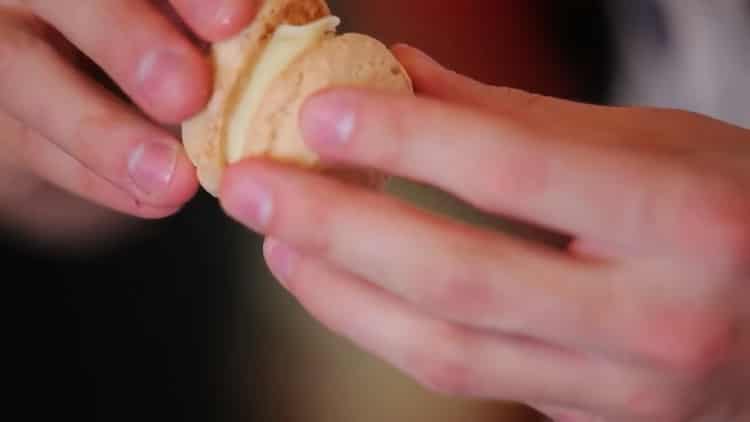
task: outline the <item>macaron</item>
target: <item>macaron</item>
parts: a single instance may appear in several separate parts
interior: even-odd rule
[[[251,157],[272,160],[332,175],[342,180],[373,186],[379,185],[384,179],[383,175],[368,169],[346,168],[326,165],[305,143],[299,127],[299,113],[307,98],[323,89],[335,87],[359,87],[406,95],[413,95],[413,85],[407,72],[385,45],[371,36],[355,33],[338,34],[339,18],[334,16],[324,0],[265,0],[252,24],[233,37],[211,45],[211,56],[214,68],[214,90],[206,108],[182,124],[182,136],[186,153],[195,166],[200,184],[210,194],[217,195],[223,173],[227,166]]]

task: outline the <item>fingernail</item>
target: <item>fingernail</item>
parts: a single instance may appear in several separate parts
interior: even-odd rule
[[[273,205],[269,190],[256,181],[247,179],[249,180],[242,180],[230,193],[226,201],[226,207],[227,211],[231,216],[250,228],[258,232],[262,232],[267,226],[271,218],[273,210]]]
[[[234,6],[232,1],[224,0],[192,0],[188,6],[190,8],[192,16],[201,17],[202,19],[209,18],[216,24],[220,26],[226,26],[230,24],[234,15],[236,14],[236,9]]]
[[[356,124],[355,101],[350,95],[344,95],[336,93],[326,93],[312,98],[307,102],[302,113],[301,126],[303,136],[310,144],[325,147],[337,147],[347,143],[351,138]]]
[[[214,10],[213,18],[217,25],[224,27],[229,26],[233,23],[233,19],[236,14],[236,8],[232,4],[232,2],[226,1],[221,1],[219,6]]]
[[[264,255],[271,271],[279,280],[282,284],[286,283],[289,276],[291,274],[299,259],[299,254],[287,245],[273,238],[267,238],[263,247],[264,251]]]
[[[155,106],[168,101],[174,101],[185,94],[181,92],[184,85],[181,80],[184,74],[188,69],[188,65],[184,56],[175,52],[167,50],[151,52],[143,57],[137,71],[137,78],[138,90],[142,97],[146,99],[149,103]]]
[[[128,164],[128,170],[130,178],[139,190],[148,195],[164,192],[171,183],[175,171],[178,151],[176,146],[165,142],[148,141],[140,144],[131,154]]]

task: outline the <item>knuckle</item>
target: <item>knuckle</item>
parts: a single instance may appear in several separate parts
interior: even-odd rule
[[[96,114],[80,115],[71,125],[72,129],[66,133],[61,133],[55,141],[60,147],[97,173],[114,173],[122,176],[116,179],[119,183],[125,176],[127,165],[127,159],[120,160],[119,164],[115,167],[107,165],[102,165],[102,159],[107,157],[106,150],[114,151],[120,148],[119,144],[124,139],[128,138],[130,134],[124,132],[122,117],[110,109],[100,109]],[[110,139],[109,143],[102,143],[101,139]]]
[[[389,107],[384,104],[369,104],[363,114],[370,116],[368,120],[374,123],[375,128],[383,127],[386,135],[380,138],[387,140],[380,142],[369,142],[367,139],[371,130],[367,124],[363,131],[361,127],[355,129],[354,137],[362,140],[365,145],[376,145],[376,147],[364,147],[373,150],[374,154],[365,154],[371,156],[375,165],[387,169],[401,169],[404,162],[404,157],[407,145],[411,141],[412,136],[404,117],[413,114],[412,106],[402,102]]]
[[[737,338],[735,327],[728,318],[717,316],[718,312],[708,311],[681,310],[674,312],[663,312],[658,317],[645,322],[639,329],[642,334],[636,347],[640,354],[650,363],[681,377],[682,379],[700,381],[707,378],[721,368],[730,356]]]
[[[300,190],[301,194],[294,203],[294,208],[287,195],[279,193],[275,199],[278,205],[272,213],[267,228],[269,233],[288,233],[293,237],[295,242],[305,245],[305,249],[314,250],[316,256],[336,260],[337,247],[346,239],[340,239],[339,235],[341,226],[350,224],[358,218],[357,214],[351,215],[351,206],[347,201],[341,202],[336,198],[332,198],[328,201],[320,201],[315,198],[330,197],[330,193],[314,181],[307,180],[301,181]],[[299,215],[305,218],[295,218]]]
[[[702,255],[718,259],[729,265],[747,265],[750,260],[750,221],[747,217],[750,213],[750,195],[737,186],[737,182],[729,177],[720,175],[706,176],[702,175],[691,178],[690,185],[681,204],[681,212],[676,229],[688,236],[684,241],[696,246]]]
[[[462,321],[470,321],[474,323],[482,323],[487,321],[491,314],[496,319],[499,306],[497,306],[494,290],[486,278],[481,276],[464,264],[458,264],[454,266],[461,269],[453,272],[447,271],[448,276],[439,276],[420,284],[420,293],[415,294],[417,304],[427,309],[435,311],[444,316]]]
[[[750,206],[746,203],[745,199],[733,194],[720,195],[713,203],[708,204],[704,210],[706,214],[708,225],[714,234],[713,246],[717,248],[718,252],[734,260],[741,260],[746,261],[750,254],[750,222],[747,218],[750,213]]]
[[[429,390],[444,395],[457,397],[470,396],[476,393],[474,386],[475,378],[474,372],[469,365],[469,361],[465,359],[467,342],[466,335],[461,330],[452,328],[445,328],[436,331],[427,341],[418,346],[420,350],[412,354],[407,364],[407,369],[416,380],[420,384]]]
[[[540,153],[532,143],[504,145],[502,153],[492,155],[492,159],[482,164],[481,172],[488,175],[490,182],[485,185],[489,192],[483,192],[477,195],[476,202],[480,209],[491,211],[502,210],[510,197],[517,203],[532,203],[539,198],[543,198],[549,189],[551,177],[551,163],[549,154]]]
[[[718,252],[730,267],[742,267],[743,270],[747,270],[750,265],[750,219],[747,218],[750,214],[750,204],[741,203],[734,197],[729,197],[727,203],[735,202],[736,205],[729,205],[728,209],[717,209],[711,224],[715,227],[716,233],[715,247]]]
[[[674,350],[667,355],[669,364],[675,368],[682,369],[686,375],[703,379],[722,366],[726,359],[731,345],[735,339],[727,325],[710,323],[682,336],[678,343],[684,343],[684,350]]]
[[[638,386],[629,393],[623,407],[631,419],[636,420],[644,420],[666,422],[682,422],[690,412],[687,407],[683,394],[675,392],[674,390],[667,390],[664,386],[644,385]]]
[[[331,258],[335,258],[337,242],[335,234],[336,221],[340,221],[346,216],[338,213],[335,217],[333,209],[340,209],[339,207],[331,208],[317,204],[313,204],[309,210],[309,221],[318,229],[314,230],[300,230],[300,234],[310,236],[304,241],[320,256]]]

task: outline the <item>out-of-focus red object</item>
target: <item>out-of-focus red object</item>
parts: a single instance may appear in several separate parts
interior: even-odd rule
[[[350,0],[341,5],[356,23],[357,29],[366,31],[377,36],[386,43],[406,42],[427,52],[446,65],[459,72],[491,84],[511,86],[549,95],[567,96],[575,90],[568,70],[564,64],[564,58],[553,40],[553,30],[545,20],[545,2],[538,0],[471,0],[467,1],[403,0],[355,1]]]

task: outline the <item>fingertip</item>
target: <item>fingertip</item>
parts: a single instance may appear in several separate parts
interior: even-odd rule
[[[173,216],[179,213],[184,207],[173,207],[161,208],[146,206],[140,206],[137,211],[133,213],[135,215],[139,218],[147,220],[158,220],[168,218]]]
[[[412,59],[414,55],[414,48],[407,44],[401,43],[397,43],[392,46],[391,49],[392,52],[398,61],[409,71],[411,66]]]
[[[168,207],[182,206],[191,200],[197,194],[200,187],[197,176],[196,168],[181,148],[175,165],[174,178],[171,187],[166,193],[163,199],[163,203]]]
[[[306,100],[300,112],[300,129],[307,144],[316,149],[322,149],[326,150],[335,149],[348,143],[352,137],[356,125],[358,106],[360,99],[359,95],[352,91],[337,91],[322,92]]]
[[[198,36],[209,42],[217,42],[232,37],[248,26],[257,13],[259,4],[258,0],[216,0],[212,1],[200,0],[174,0],[174,4],[183,18]]]
[[[446,79],[449,75],[448,69],[434,58],[422,50],[406,44],[401,43],[393,46],[392,50],[397,59],[404,67],[412,79],[417,93],[428,93],[435,91],[434,87],[439,87],[446,83]]]
[[[240,0],[238,1],[228,1],[225,9],[214,21],[205,32],[206,40],[214,42],[221,41],[237,34],[249,25],[258,13],[258,1],[246,1]]]
[[[175,140],[168,137],[159,136],[154,139],[135,143],[129,149],[126,165],[127,175],[125,181],[119,184],[132,192],[133,199],[140,203],[159,208],[172,208],[184,205],[198,190],[197,174],[195,168],[189,160],[182,146]],[[103,164],[99,163],[101,175],[109,171]]]
[[[144,56],[137,71],[138,87],[141,106],[156,121],[166,124],[175,124],[180,123],[196,114],[205,107],[211,95],[213,82],[211,69],[208,60],[191,46],[180,51],[160,51],[150,53]]]
[[[391,48],[394,54],[405,66],[409,64],[414,66],[419,65],[426,65],[442,67],[437,60],[424,51],[410,45],[403,43],[397,43]]]
[[[178,101],[173,122],[180,123],[194,116],[206,107],[213,91],[213,73],[212,65],[206,57],[194,49],[190,53],[192,71],[184,74],[177,87],[178,96],[182,101]]]
[[[276,208],[272,186],[269,179],[249,172],[249,167],[239,165],[236,170],[231,168],[223,182],[220,191],[220,200],[222,208],[227,215],[247,228],[259,233],[267,233]]]
[[[242,195],[242,181],[252,177],[249,171],[249,162],[246,160],[228,166],[224,169],[218,189],[217,196],[219,203],[223,210],[231,215]]]
[[[397,56],[401,56],[408,55],[412,54],[415,49],[415,48],[408,44],[404,43],[396,43],[391,46],[391,51]]]
[[[217,194],[220,200],[230,200],[236,197],[242,196],[243,185],[251,181],[259,179],[265,179],[279,166],[274,162],[259,158],[250,157],[238,162],[229,165],[224,169],[218,189]]]

